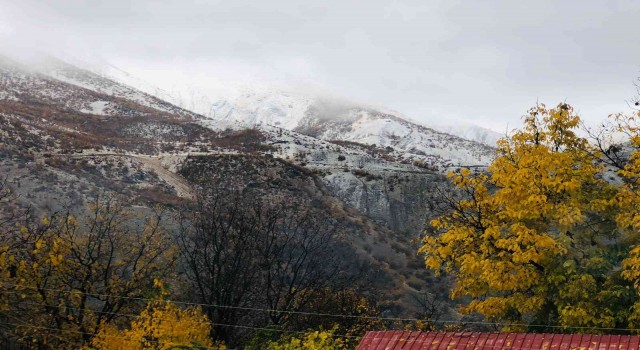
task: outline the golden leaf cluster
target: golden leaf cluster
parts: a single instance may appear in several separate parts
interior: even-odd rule
[[[470,300],[460,310],[467,313],[480,313],[488,319],[505,321],[508,329],[515,329],[508,324],[557,325],[570,327],[637,327],[640,319],[640,245],[640,151],[633,152],[624,167],[617,171],[621,184],[604,179],[608,170],[597,148],[578,132],[580,119],[571,106],[561,103],[554,108],[539,105],[529,111],[522,128],[499,141],[497,156],[486,173],[462,169],[448,175],[461,197],[452,201],[451,209],[431,222],[432,231],[426,232],[420,252],[424,255],[427,267],[439,273],[453,273],[457,279],[451,297],[466,297]],[[640,149],[640,135],[635,123],[638,116],[624,118],[616,116],[620,130],[630,134],[633,148]]]

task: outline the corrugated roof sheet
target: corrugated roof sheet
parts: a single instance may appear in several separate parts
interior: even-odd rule
[[[561,334],[498,333],[460,332],[428,332],[406,331],[371,331],[366,333],[356,350],[640,350],[640,336],[618,335]]]

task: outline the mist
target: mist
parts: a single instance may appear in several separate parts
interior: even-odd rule
[[[0,51],[27,63],[33,52],[47,52],[75,64],[115,67],[185,100],[195,97],[213,99],[235,95],[247,88],[281,88],[296,91],[320,91],[360,103],[391,108],[419,121],[451,120],[472,122],[501,132],[520,123],[520,116],[538,101],[553,105],[563,100],[574,105],[588,123],[595,124],[611,113],[629,111],[626,101],[636,93],[632,84],[639,71],[640,53],[630,40],[637,25],[640,3],[631,1],[587,2],[572,1],[523,3],[508,1],[467,2],[459,1],[328,1],[320,3],[233,1],[115,1],[103,2],[81,1],[14,2],[2,0],[0,4]]]

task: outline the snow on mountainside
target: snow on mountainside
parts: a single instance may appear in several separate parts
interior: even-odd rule
[[[231,99],[221,99],[213,101],[200,97],[197,103],[191,101],[193,113],[159,98],[172,98],[169,94],[112,66],[98,65],[82,69],[47,55],[36,64],[38,72],[54,79],[102,94],[134,101],[144,106],[198,120],[207,127],[220,130],[228,128],[237,129],[256,127],[273,136],[268,127],[275,127],[304,134],[323,141],[346,141],[388,149],[396,160],[408,162],[418,161],[425,166],[443,171],[452,167],[465,166],[487,166],[495,153],[487,144],[493,144],[496,135],[476,132],[479,128],[470,128],[464,136],[476,136],[485,142],[479,143],[438,131],[415,122],[397,112],[386,111],[380,108],[366,107],[334,97],[313,97],[309,94],[271,89],[247,89],[238,93]],[[85,101],[72,107],[77,111],[98,115],[120,114],[127,109],[116,100],[98,100]],[[67,96],[60,90],[55,97],[65,97],[68,105],[73,104],[74,96]]]
[[[212,103],[207,117],[217,120],[233,121],[253,125],[268,125],[280,127],[288,130],[292,130],[296,128],[311,106],[315,102],[310,98],[302,95],[286,93],[278,93],[274,91],[248,91],[241,94],[233,102],[223,99]]]
[[[505,135],[491,129],[479,126],[467,121],[453,120],[449,120],[438,118],[431,118],[421,121],[417,120],[397,111],[382,106],[371,106],[366,108],[381,113],[394,116],[398,118],[414,124],[459,137],[468,140],[478,142],[491,147],[495,147],[498,140]]]
[[[164,112],[177,114],[181,116],[192,118],[199,118],[197,114],[178,107],[162,99],[163,94],[161,90],[156,91],[160,96],[144,92],[127,84],[125,77],[128,77],[129,82],[139,85],[144,83],[125,73],[114,68],[107,72],[102,72],[105,76],[90,70],[83,69],[51,56],[44,55],[38,57],[35,61],[23,66],[24,71],[34,71],[59,81],[101,94],[133,101],[141,105],[155,109]],[[115,75],[119,71],[120,73],[115,80],[109,76]],[[86,112],[91,112],[91,109],[87,109]]]
[[[234,121],[246,124],[257,125],[263,124],[277,126],[291,130],[297,129],[309,114],[317,113],[326,118],[338,118],[353,111],[366,110],[378,115],[392,115],[395,119],[405,121],[420,127],[427,127],[435,130],[494,147],[501,134],[489,129],[466,123],[452,122],[419,122],[400,113],[383,108],[366,106],[332,97],[314,97],[300,93],[281,91],[274,89],[266,89],[262,90],[248,90],[237,97],[233,100],[221,99],[208,105],[206,111],[198,111],[210,118],[219,120]]]
[[[340,140],[357,142],[390,149],[403,154],[404,159],[418,160],[436,168],[442,169],[461,166],[484,166],[491,162],[495,151],[488,146],[437,131],[405,120],[396,116],[369,109],[352,107],[339,112],[335,108],[331,118],[321,109],[311,109],[295,130],[302,133],[326,140]]]
[[[499,133],[493,130],[471,124],[458,122],[454,124],[440,123],[434,123],[427,126],[437,130],[464,138],[465,139],[474,141],[494,147],[499,139],[505,137],[505,133]]]
[[[406,160],[418,160],[436,168],[444,169],[459,166],[485,166],[492,160],[495,151],[486,144],[470,141],[452,134],[443,133],[416,123],[396,112],[383,112],[379,109],[360,106],[350,102],[333,98],[312,98],[302,94],[272,90],[245,92],[233,101],[221,100],[212,104],[208,117],[214,121],[224,122],[226,126],[234,122],[240,125],[249,125],[262,127],[267,125],[295,131],[326,141],[349,141],[384,148],[388,147]],[[495,144],[495,135],[476,133],[490,144]]]
[[[124,85],[129,86],[191,111],[215,120],[224,121],[224,125],[236,123],[240,125],[270,125],[292,130],[299,126],[307,111],[313,105],[321,105],[325,108],[332,106],[350,105],[361,108],[365,107],[334,96],[326,97],[326,93],[291,91],[270,87],[249,87],[236,84],[225,84],[224,92],[217,89],[188,87],[176,88],[169,92],[133,76],[125,71],[106,62],[91,63],[86,61],[72,62],[84,69]],[[421,126],[425,126],[435,130],[494,147],[497,140],[504,135],[495,131],[469,123],[433,121],[417,121],[398,112],[381,107],[366,107],[379,112],[392,115]]]
[[[8,137],[12,141],[4,145],[20,152],[58,152],[76,150],[80,152],[87,149],[102,150],[109,149],[115,152],[144,152],[148,154],[180,150],[187,151],[203,143],[215,144],[220,134],[198,124],[202,117],[151,96],[71,66],[64,66],[66,76],[78,78],[72,83],[59,78],[58,72],[43,75],[40,70],[0,55],[0,144]],[[104,87],[113,87],[107,94]]]
[[[327,117],[337,117],[349,110],[369,110],[377,114],[386,114],[422,127],[427,127],[435,130],[494,147],[498,139],[503,136],[499,133],[473,124],[454,122],[447,123],[439,122],[419,122],[400,113],[382,108],[365,106],[355,103],[337,99],[333,97],[311,97],[314,95],[271,89],[255,90],[248,90],[232,100],[222,99],[205,104],[197,112],[217,120],[233,121],[244,124],[255,125],[266,124],[280,127],[290,130],[296,129],[309,113],[320,113]]]

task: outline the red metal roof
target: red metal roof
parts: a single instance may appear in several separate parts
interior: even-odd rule
[[[640,350],[640,336],[618,335],[561,334],[500,333],[458,332],[428,332],[406,331],[371,331],[366,333],[356,350],[579,350]]]

